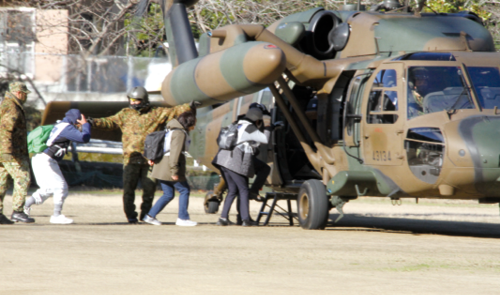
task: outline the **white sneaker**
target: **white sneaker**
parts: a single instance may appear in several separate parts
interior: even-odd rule
[[[143,218],[142,222],[143,221],[149,224],[156,225],[162,225],[162,223],[155,218],[151,217],[148,215],[147,215]]]
[[[61,214],[62,215],[56,216],[51,216],[50,221],[50,223],[55,224],[69,224],[73,223],[73,220],[69,218],[68,218]]]
[[[178,218],[176,222],[176,225],[179,226],[196,226],[197,224],[197,222],[190,220],[186,220],[180,219]]]
[[[23,210],[25,214],[29,217],[30,215],[31,207],[28,207],[24,206]]]

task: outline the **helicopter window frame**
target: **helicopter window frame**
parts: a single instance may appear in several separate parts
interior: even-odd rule
[[[399,95],[397,85],[397,71],[394,69],[382,69],[375,75],[367,104],[367,118],[366,122],[369,124],[395,124],[399,118]]]

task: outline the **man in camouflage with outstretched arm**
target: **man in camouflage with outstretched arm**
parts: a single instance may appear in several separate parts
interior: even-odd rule
[[[140,179],[143,191],[140,218],[141,221],[151,208],[156,188],[156,180],[150,177],[150,167],[143,156],[145,139],[148,134],[156,131],[170,120],[184,112],[190,108],[189,103],[171,108],[159,107],[152,107],[149,105],[148,94],[145,88],[141,87],[134,87],[127,95],[129,100],[130,108],[123,109],[115,115],[104,118],[90,118],[89,121],[94,128],[108,130],[122,129],[122,139],[124,160],[123,179],[123,187],[124,191],[123,196],[124,211],[129,223],[138,223],[138,217],[134,203],[135,199],[135,190]]]
[[[27,136],[26,121],[23,106],[30,92],[24,83],[20,82],[14,82],[9,85],[9,91],[0,105],[0,224],[12,224],[13,221],[20,222],[31,223],[35,221],[23,212],[23,208],[30,183],[29,162],[29,155],[27,145]],[[14,186],[12,200],[12,204],[13,212],[11,216],[12,221],[7,218],[3,213],[3,201],[7,191],[9,177],[13,178]]]

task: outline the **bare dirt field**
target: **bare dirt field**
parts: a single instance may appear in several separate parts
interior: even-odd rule
[[[498,205],[479,205],[475,202],[457,201],[427,201],[421,199],[418,205],[412,200],[404,200],[402,206],[392,206],[389,200],[364,198],[348,203],[344,208],[346,216],[334,226],[333,222],[338,216],[333,209],[329,226],[324,231],[305,231],[296,225],[291,228],[281,216],[273,216],[270,226],[246,228],[236,226],[222,227],[214,226],[218,216],[204,214],[201,197],[191,197],[190,204],[190,216],[200,224],[192,228],[174,226],[177,215],[177,198],[157,217],[166,225],[154,226],[145,224],[131,225],[126,223],[122,210],[120,193],[72,193],[68,197],[63,213],[76,221],[71,225],[50,225],[49,220],[52,210],[52,200],[33,208],[32,215],[36,220],[36,224],[0,226],[0,294],[468,294],[500,294],[500,218]],[[5,215],[11,214],[11,196],[5,198]],[[252,215],[256,217],[260,203],[253,202]]]

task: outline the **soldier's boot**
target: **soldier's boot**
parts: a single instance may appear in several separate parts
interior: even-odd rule
[[[0,214],[0,224],[13,224],[14,222],[8,219],[4,214]]]
[[[139,220],[138,221],[137,217],[127,217],[128,223],[131,224],[138,224]]]
[[[35,221],[35,219],[31,218],[26,214],[23,212],[18,212],[14,211],[11,216],[12,221],[18,222],[29,223],[34,223]]]

